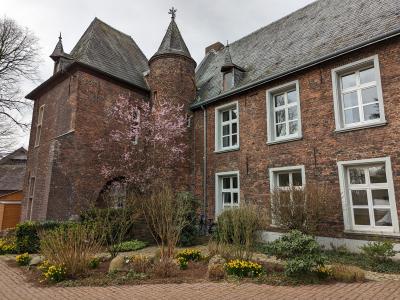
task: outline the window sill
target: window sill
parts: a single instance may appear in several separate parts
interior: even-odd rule
[[[372,231],[354,230],[344,230],[345,235],[346,234],[353,235],[362,235],[379,236],[396,237],[400,237],[400,233],[399,232],[387,231]]]
[[[216,150],[213,152],[217,154],[219,153],[223,153],[237,151],[241,148],[237,147],[234,147],[236,148],[232,148],[224,149]]]
[[[301,136],[297,136],[299,137],[295,137],[279,140],[269,141],[268,140],[267,145],[271,145],[284,143],[296,141],[301,140],[304,138]]]
[[[384,126],[388,124],[387,121],[381,121],[379,122],[368,124],[359,125],[351,127],[345,128],[337,128],[335,131],[335,133],[341,133],[346,132],[359,130],[371,128],[377,127]]]

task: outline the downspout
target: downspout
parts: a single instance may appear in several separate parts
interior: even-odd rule
[[[201,105],[201,107],[203,111],[203,213],[204,229],[204,233],[207,234],[208,232],[208,228],[207,207],[207,111],[205,107]]]

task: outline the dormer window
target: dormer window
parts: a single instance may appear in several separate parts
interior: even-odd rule
[[[234,87],[234,78],[233,69],[232,71],[224,73],[223,76],[223,90],[225,91],[230,89]]]

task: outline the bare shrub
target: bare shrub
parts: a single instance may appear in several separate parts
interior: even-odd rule
[[[332,190],[328,185],[318,184],[307,184],[304,188],[292,187],[281,189],[275,189],[271,195],[271,208],[273,220],[275,224],[286,230],[298,230],[304,233],[313,234],[317,232],[320,224],[329,217],[331,213],[330,209],[335,201],[335,196]]]
[[[60,226],[53,230],[39,232],[40,240],[40,252],[51,264],[64,266],[68,276],[76,276],[85,273],[89,267],[89,263],[93,258],[101,249],[101,244],[95,231],[92,227],[79,224]]]
[[[168,257],[164,257],[164,258],[156,262],[155,263],[153,267],[153,272],[155,276],[163,278],[167,278],[172,277],[177,275],[178,271],[179,270],[178,265],[174,259]]]
[[[332,274],[333,278],[338,281],[343,282],[361,282],[365,281],[365,272],[361,269],[359,267],[346,265],[339,264],[335,264],[331,266]]]
[[[161,185],[146,199],[140,202],[143,214],[151,232],[160,249],[160,259],[161,261],[165,259],[168,260],[174,257],[174,253],[177,243],[179,240],[182,230],[188,223],[187,215],[191,207],[191,195],[188,193],[174,193],[170,187]]]
[[[139,254],[140,255],[133,255],[130,259],[130,263],[132,270],[133,270],[137,273],[147,273],[149,270],[152,264],[152,263],[151,259],[147,256]]]
[[[128,191],[122,203],[119,196],[113,193],[104,193],[102,196],[102,202],[100,207],[94,207],[90,209],[82,214],[83,221],[88,223],[93,224],[102,240],[102,244],[105,245],[112,258],[116,257],[121,249],[120,244],[127,239],[127,235],[132,229],[133,225],[140,215],[135,204],[138,199],[137,195],[132,191]]]
[[[250,259],[253,254],[255,244],[259,238],[258,234],[261,229],[265,228],[266,224],[266,214],[264,210],[255,205],[245,204],[238,208],[225,210],[218,218],[217,223],[217,230],[214,236],[214,240],[217,242],[218,247],[217,251],[223,256],[229,258]]]

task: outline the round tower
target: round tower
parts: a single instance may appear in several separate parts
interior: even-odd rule
[[[157,52],[151,58],[149,62],[150,72],[148,76],[148,81],[152,94],[152,98],[155,104],[162,99],[179,104],[184,104],[188,111],[190,104],[194,101],[196,93],[195,76],[195,71],[196,63],[191,56],[175,21],[176,9],[172,8],[169,13],[172,17],[166,33]]]
[[[192,115],[190,106],[195,99],[196,94],[195,73],[196,63],[191,56],[175,21],[176,11],[173,7],[169,12],[171,15],[171,20],[166,33],[157,52],[149,59],[149,67],[150,71],[147,77],[147,81],[151,91],[152,102],[157,110],[157,104],[161,101],[177,105],[183,105],[188,122],[187,131],[184,142],[188,145],[188,149],[185,155],[185,162],[181,166],[177,166],[176,184],[187,190],[191,189],[193,171],[191,162],[193,147],[192,148],[193,141],[192,137],[193,127],[191,123]]]

